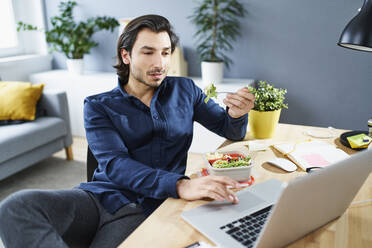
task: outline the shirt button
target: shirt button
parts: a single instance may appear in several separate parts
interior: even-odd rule
[[[158,120],[160,118],[156,115],[155,115],[152,117],[156,120]]]

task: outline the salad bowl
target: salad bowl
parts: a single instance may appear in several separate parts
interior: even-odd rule
[[[233,179],[238,181],[242,181],[249,180],[251,176],[251,172],[253,165],[251,157],[247,153],[240,151],[225,151],[223,152],[205,153],[204,157],[208,172],[212,175],[223,176],[227,176]]]

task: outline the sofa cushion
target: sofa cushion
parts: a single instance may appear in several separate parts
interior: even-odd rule
[[[66,125],[63,119],[56,117],[40,117],[33,121],[24,123],[4,126],[0,126],[0,163],[39,146],[45,144],[58,138],[62,136],[66,135],[67,131],[66,129]]]
[[[0,82],[0,120],[35,120],[36,106],[37,102],[41,96],[44,84],[33,84],[25,82]]]

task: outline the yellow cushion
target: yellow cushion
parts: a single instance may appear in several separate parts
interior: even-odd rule
[[[36,106],[37,102],[41,96],[44,84],[33,84],[25,82],[10,82],[0,81],[0,120],[35,120]]]

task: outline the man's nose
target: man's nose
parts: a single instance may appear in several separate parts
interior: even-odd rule
[[[153,58],[153,65],[154,67],[163,68],[165,66],[166,62],[166,58],[163,56],[161,55],[163,54],[156,54]]]

